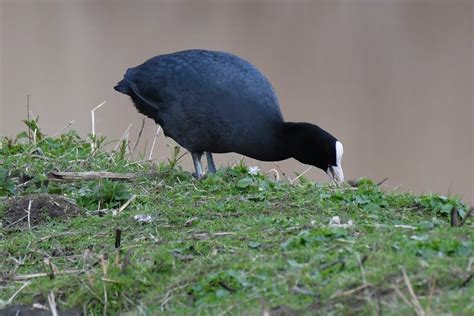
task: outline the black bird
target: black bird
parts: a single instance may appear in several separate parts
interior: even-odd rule
[[[197,177],[202,177],[201,155],[205,152],[208,164],[208,170],[211,174],[216,171],[212,153],[221,153],[234,152],[263,161],[278,161],[293,157],[303,163],[315,166],[323,170],[338,184],[344,180],[341,162],[343,151],[342,143],[326,131],[313,124],[285,122],[281,113],[277,97],[270,83],[255,66],[235,55],[225,52],[194,49],[156,56],[133,68],[129,68],[121,81],[115,86],[115,90],[130,96],[138,111],[155,120],[162,128],[166,136],[170,137],[191,153]]]

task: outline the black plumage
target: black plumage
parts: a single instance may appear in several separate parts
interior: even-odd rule
[[[338,182],[344,180],[341,167],[342,145],[337,139],[317,126],[309,123],[293,123],[285,122],[281,113],[277,97],[270,83],[254,65],[230,53],[204,50],[188,50],[169,54],[156,56],[136,67],[128,69],[123,79],[114,87],[117,91],[129,95],[138,111],[151,118],[162,127],[165,134],[192,153],[197,176],[203,176],[200,161],[201,155],[206,152],[208,160],[208,168],[211,173],[215,171],[212,153],[236,152],[262,161],[277,161],[293,157],[301,162],[312,165],[322,169]]]

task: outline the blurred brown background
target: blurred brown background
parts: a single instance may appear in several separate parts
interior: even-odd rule
[[[115,92],[112,87],[120,80],[126,68],[140,63],[151,56],[190,48],[202,48],[230,51],[248,59],[263,71],[276,88],[286,120],[316,122],[343,141],[345,153],[343,163],[346,178],[370,177],[379,180],[388,177],[387,185],[405,190],[459,194],[465,201],[474,202],[473,107],[473,2],[468,0],[340,0],[324,1],[188,0],[160,1],[2,0],[0,7],[0,83],[0,135],[12,136],[25,127],[20,121],[26,117],[26,97],[31,93],[31,108],[46,133],[53,134],[74,119],[73,128],[84,135],[91,130],[90,110],[102,101],[108,101],[97,113],[97,132],[112,139],[119,139],[129,124],[133,124],[130,139],[135,142],[142,119],[125,96]],[[154,158],[165,159],[171,153],[165,144],[173,142],[160,135]],[[142,141],[149,151],[156,128],[151,120],[147,120]],[[307,168],[293,160],[279,163],[290,176]],[[219,164],[227,165],[241,158],[235,155],[217,155]],[[314,168],[307,175],[313,179],[326,181],[326,175]],[[274,167],[273,163],[258,163],[264,171]],[[190,156],[183,160],[184,167],[191,168]],[[249,165],[258,164],[247,158]]]

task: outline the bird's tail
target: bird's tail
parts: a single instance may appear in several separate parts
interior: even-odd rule
[[[117,91],[131,96],[133,89],[131,79],[133,78],[132,74],[133,70],[133,68],[128,68],[123,78],[124,79],[117,83],[117,85],[113,88]]]
[[[117,84],[114,88],[115,90],[124,94],[130,95],[130,94],[132,90],[129,84],[128,80],[124,79],[117,83]]]

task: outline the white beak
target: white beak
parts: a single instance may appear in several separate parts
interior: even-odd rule
[[[344,176],[342,168],[339,164],[338,166],[329,166],[327,170],[327,173],[332,180],[338,185],[342,183],[344,180]]]

